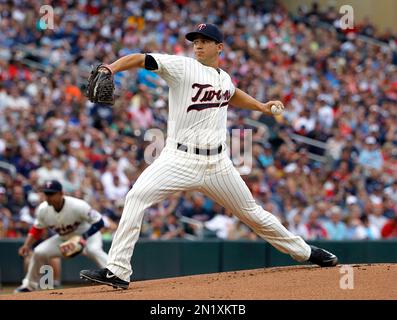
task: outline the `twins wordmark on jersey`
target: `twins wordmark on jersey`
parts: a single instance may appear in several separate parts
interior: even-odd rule
[[[43,202],[37,209],[36,214],[36,220],[34,224],[35,228],[51,228],[61,236],[66,236],[73,233],[77,234],[81,234],[88,230],[92,224],[100,220],[101,216],[100,213],[92,209],[90,205],[84,201],[80,199],[68,196],[64,196],[65,201],[62,209],[58,212],[51,206],[47,202]]]
[[[187,112],[194,110],[199,111],[209,108],[215,108],[227,106],[229,101],[231,97],[230,90],[227,90],[223,93],[221,89],[215,91],[214,88],[211,84],[203,84],[195,83],[192,85],[192,89],[198,89],[197,92],[191,99],[192,102],[202,102],[200,103],[191,104],[187,109]],[[216,102],[212,102],[215,100]],[[207,102],[209,103],[202,103]]]
[[[58,226],[52,225],[54,226],[49,226],[50,229],[52,229],[57,233],[62,236],[69,234],[76,230],[80,224],[80,222],[76,221],[76,222],[70,225],[62,225]]]

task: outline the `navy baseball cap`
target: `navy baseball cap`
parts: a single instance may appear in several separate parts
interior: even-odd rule
[[[48,180],[43,184],[42,191],[46,194],[52,194],[58,192],[62,192],[62,186],[60,182],[56,180]]]
[[[220,43],[223,42],[223,35],[219,28],[216,25],[212,24],[207,24],[203,23],[196,26],[195,30],[186,34],[186,39],[190,41],[194,41],[197,37],[197,36],[201,35],[215,41]]]

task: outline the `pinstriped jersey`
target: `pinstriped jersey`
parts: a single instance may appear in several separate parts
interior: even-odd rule
[[[220,69],[206,66],[194,59],[181,56],[149,53],[157,61],[158,69],[153,71],[162,77],[167,83],[169,87],[169,106],[168,129],[168,138],[180,143],[207,148],[213,148],[218,146],[226,141],[226,133],[227,112],[228,102],[235,92],[235,88],[228,73]]]

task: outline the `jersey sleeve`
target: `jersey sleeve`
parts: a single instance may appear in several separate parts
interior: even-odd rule
[[[37,207],[35,211],[35,220],[33,224],[34,227],[38,229],[42,229],[48,227],[48,226],[45,220],[45,215],[46,207],[43,203]]]
[[[236,88],[233,83],[232,81],[231,90],[231,97],[235,94]]]
[[[91,207],[86,216],[87,217],[86,220],[88,222],[91,224],[93,224],[101,220],[102,219],[102,215],[99,212],[92,208]]]
[[[81,220],[85,221],[91,224],[98,222],[102,217],[100,213],[94,209],[86,202],[82,200],[80,200],[78,204],[78,209],[80,214]]]
[[[153,53],[149,53],[148,55],[152,56],[155,60],[157,62],[158,68],[157,70],[151,70],[156,73],[164,79],[170,87],[177,86],[180,81],[182,80],[185,73],[186,57],[172,55]]]
[[[229,74],[229,77],[231,85],[231,95],[230,95],[232,98],[235,93],[236,91],[236,88]]]

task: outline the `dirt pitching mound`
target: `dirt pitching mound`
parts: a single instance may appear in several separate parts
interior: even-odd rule
[[[372,299],[397,299],[397,264],[358,264],[356,265],[342,265],[332,268],[321,268],[314,266],[296,266],[249,270],[153,280],[132,282],[127,290],[115,290],[108,286],[98,286],[89,284],[77,288],[40,291],[30,293],[3,295],[0,299],[47,300],[57,299],[66,300],[88,300],[92,299],[115,300],[212,300],[257,300],[292,299]]]

